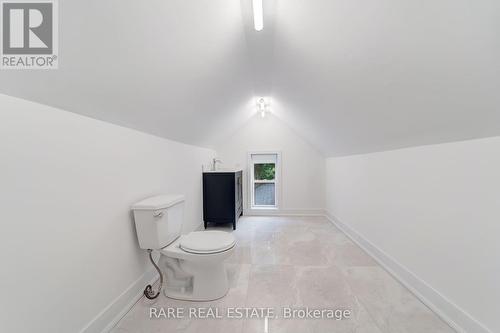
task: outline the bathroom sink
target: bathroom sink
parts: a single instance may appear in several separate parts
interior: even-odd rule
[[[219,168],[215,170],[205,170],[202,172],[209,173],[218,173],[233,172],[237,172],[242,171],[241,169],[225,168]]]

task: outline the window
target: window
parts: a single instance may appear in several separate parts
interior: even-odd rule
[[[279,153],[264,153],[260,154],[256,153],[250,153],[249,156],[250,175],[251,207],[256,209],[263,208],[277,208],[278,188]]]

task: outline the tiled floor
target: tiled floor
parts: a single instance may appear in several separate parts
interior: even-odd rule
[[[340,231],[323,217],[242,217],[235,232],[238,242],[234,255],[228,261],[228,270],[231,289],[224,298],[211,302],[188,302],[169,299],[162,294],[155,302],[142,298],[114,329],[114,333],[135,332],[232,332],[265,332],[264,319],[260,318],[236,319],[227,317],[228,308],[272,307],[279,317],[283,307],[352,310],[351,319],[288,319],[278,318],[269,320],[268,332],[304,333],[311,332],[324,333],[328,332],[399,333],[411,332],[416,333],[455,332],[392,277]],[[149,319],[150,307],[166,309],[176,307],[183,308],[185,312],[182,319]],[[218,309],[221,319],[189,319],[189,308]]]

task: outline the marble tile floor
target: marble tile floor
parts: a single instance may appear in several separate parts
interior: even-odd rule
[[[210,302],[191,302],[168,299],[162,294],[157,300],[151,301],[143,297],[113,329],[113,333],[200,332],[207,333],[220,332],[243,333],[266,332],[264,319],[259,316],[263,313],[248,313],[250,318],[236,319],[234,311],[265,311],[256,309],[271,308],[279,318],[268,319],[267,333],[325,333],[329,332],[370,333],[450,333],[455,331],[451,328],[383,269],[374,260],[324,217],[241,217],[234,234],[238,241],[234,254],[227,262],[230,290],[224,298]],[[282,318],[284,309],[330,309],[337,318],[342,311],[351,311],[348,319],[322,318]],[[150,308],[162,309],[179,308],[185,312],[176,319],[150,318]],[[209,318],[191,318],[188,311],[200,311],[199,315]],[[232,231],[229,226],[216,229]],[[212,318],[215,314],[223,318]],[[323,317],[329,315],[324,311]]]

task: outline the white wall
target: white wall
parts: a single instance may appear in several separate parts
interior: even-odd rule
[[[324,158],[322,154],[305,141],[281,121],[272,115],[267,115],[264,119],[257,115],[249,120],[246,124],[223,142],[216,146],[217,156],[223,160],[223,167],[235,167],[244,169],[244,205],[248,210],[248,188],[247,167],[248,151],[278,151],[282,153],[281,170],[282,179],[281,184],[282,189],[280,211],[284,213],[298,213],[302,212],[321,213],[324,208]]]
[[[450,301],[494,332],[500,332],[500,240],[500,137],[419,147],[339,158],[328,158],[327,163],[327,210],[343,223],[391,257]],[[452,319],[472,327],[472,321],[468,321],[453,313],[453,309],[444,307],[444,312]],[[481,332],[476,328],[467,332]]]
[[[0,332],[76,332],[82,329],[102,310],[150,268],[145,251],[139,250],[129,206],[137,200],[160,193],[180,193],[186,195],[186,231],[195,229],[201,222],[201,165],[208,163],[213,156],[213,151],[175,142],[38,104],[0,95],[0,204],[2,215],[2,231],[0,235],[1,275]]]

